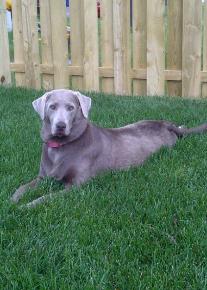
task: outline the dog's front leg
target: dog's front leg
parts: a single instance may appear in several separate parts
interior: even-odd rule
[[[36,199],[31,202],[27,203],[26,205],[22,205],[21,208],[33,208],[40,204],[45,203],[43,202],[47,202],[53,199],[54,199],[59,196],[62,196],[68,193],[70,186],[67,186],[65,189],[55,193],[50,193],[46,195],[44,195]]]
[[[56,198],[57,197],[62,196],[68,193],[68,192],[73,185],[79,186],[81,184],[85,181],[86,181],[86,176],[84,175],[75,175],[74,172],[76,171],[70,172],[70,175],[67,176],[67,178],[65,178],[61,181],[64,183],[65,189],[55,193],[50,193],[42,196],[36,199],[31,202],[27,203],[26,205],[22,205],[21,208],[33,208],[40,204],[44,203]]]
[[[19,187],[12,196],[11,199],[12,202],[17,203],[29,189],[33,189],[37,187],[42,178],[40,177],[38,177],[28,183]]]

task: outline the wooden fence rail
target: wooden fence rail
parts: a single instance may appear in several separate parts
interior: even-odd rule
[[[37,88],[43,88],[47,90],[54,88],[70,88],[89,91],[101,91],[109,93],[135,95],[164,95],[190,97],[207,97],[207,0],[159,0],[100,0],[100,19],[97,15],[97,0],[70,0],[70,17],[66,12],[65,0],[48,0],[40,1],[40,15],[37,15],[36,1],[30,0],[13,0],[12,14],[13,28],[14,62],[9,61],[8,35],[6,31],[5,12],[3,4],[4,0],[0,0],[0,81],[7,84],[11,83],[11,72],[14,73],[16,85]],[[36,23],[40,21],[40,30]],[[67,31],[69,26],[69,38]]]

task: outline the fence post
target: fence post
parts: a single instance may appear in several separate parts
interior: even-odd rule
[[[147,95],[164,95],[164,86],[165,82],[164,71],[165,66],[164,43],[164,5],[165,5],[163,0],[147,0]]]
[[[6,19],[6,11],[5,6],[3,2],[3,0],[0,0],[0,85],[3,84],[7,84],[11,83],[10,63],[9,48],[9,44],[7,28]]]

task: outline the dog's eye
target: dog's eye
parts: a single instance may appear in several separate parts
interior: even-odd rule
[[[73,111],[74,110],[74,106],[70,105],[67,105],[66,108],[68,111]]]
[[[48,107],[52,110],[55,110],[56,109],[56,105],[52,104]]]

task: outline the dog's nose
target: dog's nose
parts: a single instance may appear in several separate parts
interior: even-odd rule
[[[59,122],[56,124],[56,128],[59,130],[62,130],[66,128],[66,124],[63,122]]]

